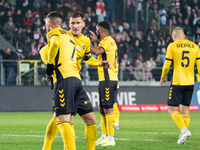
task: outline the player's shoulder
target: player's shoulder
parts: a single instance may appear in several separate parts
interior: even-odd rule
[[[81,37],[83,40],[90,41],[90,38],[88,36],[81,33]]]

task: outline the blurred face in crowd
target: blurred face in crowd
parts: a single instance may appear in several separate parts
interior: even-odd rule
[[[9,17],[8,21],[11,22],[13,21],[13,18],[11,17]]]
[[[74,36],[75,36],[79,37],[82,31],[83,27],[85,27],[85,23],[83,19],[80,17],[74,18],[70,17],[69,24],[70,30]]]
[[[11,50],[10,47],[7,47],[5,51],[6,54],[10,55],[11,54]]]
[[[21,10],[19,8],[17,11],[18,16],[19,15],[21,14]]]

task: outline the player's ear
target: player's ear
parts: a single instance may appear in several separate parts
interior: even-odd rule
[[[85,21],[83,21],[83,27],[85,27]]]

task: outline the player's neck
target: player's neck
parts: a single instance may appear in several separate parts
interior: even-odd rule
[[[102,40],[108,36],[110,35],[107,34],[102,34],[101,36],[101,40]]]
[[[51,29],[52,30],[56,28],[61,28],[61,26],[59,25],[54,25],[56,26],[52,26]]]

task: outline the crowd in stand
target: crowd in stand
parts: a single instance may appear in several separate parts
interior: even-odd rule
[[[44,21],[47,14],[51,11],[61,11],[64,17],[62,28],[69,30],[68,23],[68,16],[74,11],[79,11],[83,12],[86,25],[83,31],[83,33],[89,36],[89,30],[96,32],[96,23],[105,20],[110,23],[111,31],[111,35],[116,41],[118,48],[119,64],[124,73],[123,78],[124,81],[131,80],[136,80],[138,81],[143,80],[142,71],[145,72],[145,80],[151,80],[155,79],[154,74],[159,73],[153,69],[157,67],[162,67],[167,49],[167,47],[172,41],[169,32],[170,20],[172,28],[179,26],[184,29],[187,39],[194,40],[200,47],[200,0],[136,0],[126,0],[126,20],[118,21],[116,15],[123,15],[121,14],[116,14],[115,7],[117,0],[68,0],[0,0],[0,29],[3,36],[13,44],[17,41],[22,45],[21,48],[26,59],[40,59],[38,51],[46,44],[46,36]],[[137,17],[137,24],[135,24],[135,17]],[[145,13],[147,6],[148,8],[148,13]],[[137,69],[132,68],[137,66]],[[144,70],[141,68],[147,68]]]

